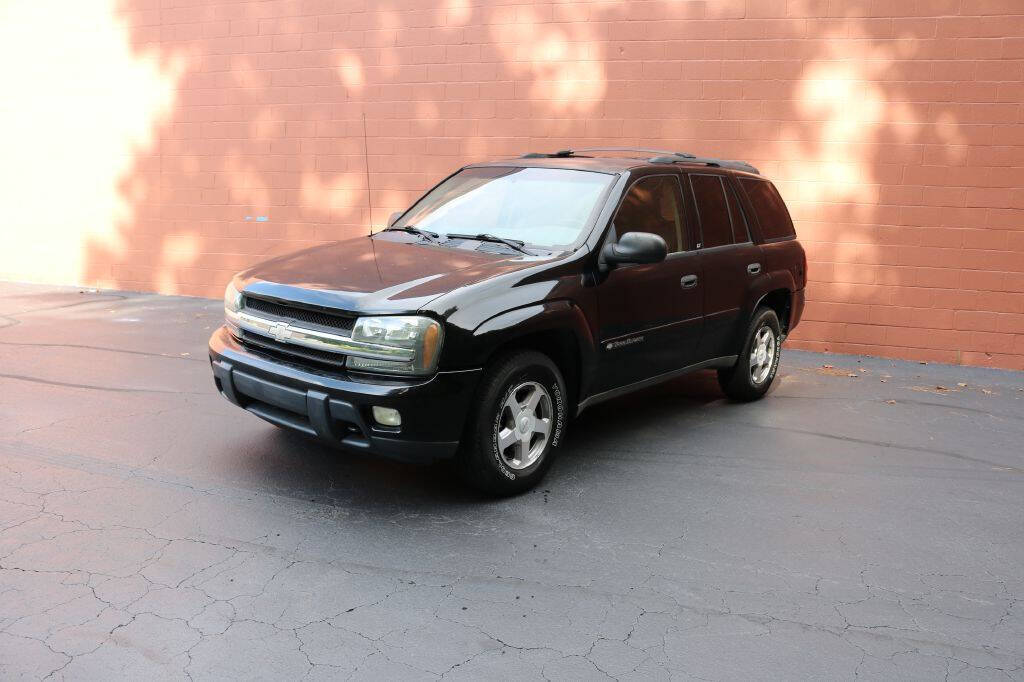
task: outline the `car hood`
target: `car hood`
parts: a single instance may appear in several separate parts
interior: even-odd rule
[[[361,237],[311,248],[265,261],[239,274],[234,281],[237,288],[249,294],[354,312],[375,314],[414,312],[441,295],[501,274],[534,266],[551,258],[522,255],[511,256],[466,249],[430,245],[413,236],[391,234],[383,238]]]

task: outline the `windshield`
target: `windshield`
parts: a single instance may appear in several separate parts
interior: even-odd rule
[[[392,227],[400,228],[409,226],[438,233],[478,234],[485,233],[534,245],[551,248],[565,247],[575,244],[604,191],[614,179],[613,175],[588,171],[547,168],[481,167],[464,169],[439,185],[425,196]]]

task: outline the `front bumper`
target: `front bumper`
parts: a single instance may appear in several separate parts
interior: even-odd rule
[[[452,456],[456,451],[481,369],[440,373],[428,378],[391,379],[352,374],[322,372],[245,348],[222,326],[212,336],[209,343],[210,360],[218,390],[231,402],[268,421],[355,450],[365,451],[407,461],[431,461]],[[371,415],[372,406],[390,407],[400,411],[403,420],[400,428],[376,425]]]

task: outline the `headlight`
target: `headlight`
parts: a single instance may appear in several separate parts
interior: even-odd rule
[[[359,370],[398,374],[428,374],[435,370],[439,356],[442,338],[442,328],[440,323],[430,318],[413,316],[358,317],[352,332],[351,341],[412,351],[411,360],[399,360],[372,358],[350,355],[346,362],[348,368]]]
[[[233,283],[229,283],[225,289],[224,298],[224,305],[226,322],[231,330],[237,334],[238,328],[238,314],[242,308],[242,295],[233,285]]]

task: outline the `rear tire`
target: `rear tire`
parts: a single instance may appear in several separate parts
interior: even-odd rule
[[[746,339],[736,364],[731,368],[718,370],[718,381],[724,393],[732,400],[742,402],[752,401],[763,397],[770,387],[775,378],[781,353],[781,329],[776,313],[768,308],[759,308],[754,315],[747,333]]]
[[[566,428],[568,408],[565,384],[558,367],[546,356],[536,351],[518,351],[497,360],[486,370],[478,390],[476,407],[470,417],[456,461],[460,477],[470,486],[489,495],[508,496],[524,492],[541,481],[551,465]]]

